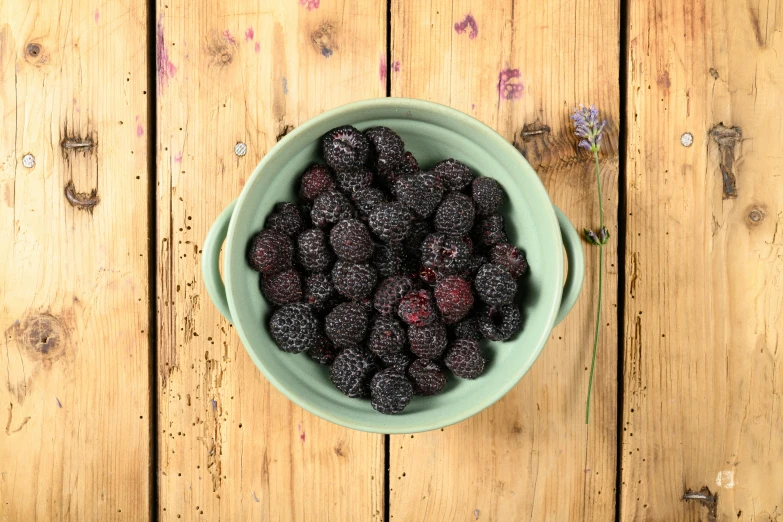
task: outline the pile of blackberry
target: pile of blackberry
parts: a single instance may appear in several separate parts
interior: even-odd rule
[[[269,332],[281,350],[291,353],[306,352],[317,363],[330,366],[331,381],[348,397],[370,397],[372,407],[383,414],[399,414],[415,395],[437,395],[447,382],[447,370],[461,379],[476,379],[485,367],[480,340],[506,341],[519,331],[523,320],[515,302],[517,279],[529,269],[523,251],[508,243],[503,218],[498,211],[505,197],[501,186],[491,178],[474,175],[466,165],[449,158],[424,171],[396,133],[387,127],[375,127],[362,132],[349,125],[328,131],[321,142],[325,164],[312,165],[301,175],[298,203],[278,202],[262,230],[249,241],[247,259],[250,267],[260,273],[260,291],[275,308],[269,321]]]

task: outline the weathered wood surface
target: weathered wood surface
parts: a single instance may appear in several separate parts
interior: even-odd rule
[[[0,521],[51,520],[147,520],[150,508],[150,372],[148,256],[148,80],[145,2],[103,3],[69,0],[55,5],[50,2],[0,2],[0,267],[0,324],[4,337],[0,350],[0,407],[3,430],[0,434]]]
[[[602,0],[547,3],[528,1],[467,2],[443,0],[413,1],[392,2],[392,95],[422,98],[444,103],[479,118],[515,143],[538,171],[551,196],[579,228],[596,226],[598,213],[593,166],[588,155],[577,151],[569,116],[573,107],[581,103],[597,103],[610,121],[602,162],[607,224],[615,238],[617,229],[619,94],[619,2]],[[565,322],[554,330],[549,343],[531,370],[503,400],[477,416],[445,430],[409,436],[391,436],[390,509],[393,520],[610,520],[614,517],[617,326],[616,318],[617,242],[608,244],[603,325],[590,426],[584,426],[585,400],[591,355],[595,308],[597,250],[587,250],[587,279],[581,299]]]
[[[709,520],[708,506],[680,500],[686,491],[708,487],[717,497],[716,520],[776,521],[783,516],[783,418],[781,407],[783,368],[778,342],[783,328],[781,291],[783,198],[780,111],[783,93],[783,1],[693,2],[631,0],[629,12],[628,96],[627,241],[621,519],[682,521]],[[690,148],[680,144],[686,132],[694,138]]]
[[[324,2],[239,1],[231,3],[170,1],[158,2],[157,38],[158,108],[158,191],[159,379],[160,401],[159,423],[160,493],[159,513],[161,520],[383,520],[384,438],[335,426],[301,410],[273,388],[253,364],[230,324],[219,315],[206,294],[200,271],[200,247],[208,229],[221,210],[237,197],[256,164],[284,132],[323,111],[354,100],[385,95],[386,79],[379,77],[379,65],[386,48],[386,5],[347,0]],[[234,146],[246,143],[247,155],[237,157]]]

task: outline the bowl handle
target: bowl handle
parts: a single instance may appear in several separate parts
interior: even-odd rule
[[[560,308],[556,316],[555,325],[559,324],[563,320],[573,307],[581,291],[583,284],[585,272],[584,261],[584,256],[579,235],[567,217],[558,207],[553,205],[556,214],[568,260],[568,272],[563,290]]]
[[[225,286],[219,270],[219,262],[221,249],[227,235],[228,227],[236,202],[234,199],[220,214],[211,227],[205,239],[202,258],[202,273],[207,291],[210,298],[220,313],[229,321],[233,322],[228,303]]]

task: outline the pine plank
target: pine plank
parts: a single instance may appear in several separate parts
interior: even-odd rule
[[[551,3],[514,0],[475,3],[465,0],[392,1],[392,95],[424,98],[453,106],[486,122],[515,144],[537,170],[552,198],[578,227],[596,226],[598,213],[594,170],[587,154],[578,153],[569,118],[572,108],[580,103],[596,103],[610,121],[602,163],[607,225],[617,238],[619,91],[619,1],[577,0]],[[553,331],[547,347],[530,372],[504,399],[475,417],[442,431],[391,437],[390,503],[392,520],[610,520],[614,516],[617,368],[617,242],[608,244],[604,307],[591,424],[585,427],[584,409],[591,354],[597,284],[597,250],[586,247],[588,279],[579,302],[565,322]],[[501,82],[501,72],[507,72],[509,86]]]
[[[11,521],[148,520],[150,508],[150,367],[148,269],[148,82],[145,38],[147,7],[145,2],[101,3],[72,0],[57,2],[0,2],[0,195],[0,267],[0,324],[5,336],[0,350],[1,404],[4,430],[0,434],[0,519]],[[28,153],[36,162],[30,169],[22,161]]]
[[[304,412],[269,385],[246,353],[230,324],[212,307],[201,279],[200,250],[204,236],[219,212],[237,196],[260,158],[275,144],[279,135],[329,108],[358,99],[385,95],[385,79],[379,76],[380,61],[386,52],[386,4],[366,5],[358,0],[281,2],[243,0],[231,3],[158,1],[158,205],[159,278],[160,504],[160,520],[383,520],[383,437],[340,428]],[[238,141],[247,145],[247,154],[239,158],[233,151]]]
[[[782,363],[777,341],[783,330],[781,315],[781,240],[777,237],[782,218],[783,187],[778,179],[783,165],[779,148],[783,134],[778,114],[783,98],[783,2],[773,0],[742,2],[630,1],[628,78],[627,287],[625,340],[621,520],[777,520],[783,512],[783,416],[781,412]],[[681,501],[686,489],[697,491],[706,486],[718,499],[713,517],[701,503]],[[711,138],[711,130],[721,122],[742,132],[725,131],[720,138]],[[689,148],[679,142],[685,132],[694,136]]]

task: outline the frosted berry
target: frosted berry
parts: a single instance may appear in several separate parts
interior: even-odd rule
[[[352,302],[348,302],[337,305],[325,318],[325,332],[328,338],[339,348],[358,345],[364,340],[367,330],[368,323],[366,310],[360,305]]]
[[[474,300],[471,283],[456,275],[444,276],[437,282],[434,289],[434,293],[438,308],[443,318],[444,323],[451,324],[459,321],[465,317],[473,307]]]
[[[396,311],[401,300],[407,293],[413,290],[413,281],[408,276],[393,276],[382,281],[374,295],[374,308],[380,313],[384,315],[391,315]]]
[[[507,304],[513,300],[516,293],[517,287],[516,282],[509,272],[503,267],[499,265],[491,263],[486,263],[481,267],[476,275],[474,282],[476,290],[481,300],[489,305],[496,306]]]
[[[302,286],[300,274],[295,269],[291,268],[286,270],[272,274],[262,274],[260,283],[262,293],[266,299],[275,305],[280,306],[297,302],[301,300],[302,296]]]
[[[408,336],[411,351],[418,357],[431,360],[437,359],[441,357],[445,350],[448,343],[446,327],[440,322],[436,321],[429,325],[418,327],[414,326],[410,326],[408,330]]]
[[[382,356],[394,353],[398,353],[402,351],[406,340],[406,333],[401,323],[392,317],[384,316],[377,317],[372,326],[370,332],[368,347],[375,355]]]
[[[384,414],[396,414],[402,411],[409,403],[413,395],[413,386],[404,375],[389,369],[378,372],[374,375],[371,382],[371,404],[374,409]]]
[[[281,350],[292,353],[299,353],[314,346],[319,334],[319,323],[309,306],[302,303],[296,303],[281,307],[272,314],[269,326],[271,336]]]
[[[499,184],[494,179],[486,177],[478,177],[472,183],[472,197],[475,204],[477,213],[483,215],[490,215],[496,213],[503,201],[503,191]]]
[[[394,189],[397,199],[402,203],[418,218],[425,218],[430,216],[435,210],[442,199],[443,191],[442,185],[435,175],[429,172],[421,172],[400,177],[394,183]]]
[[[352,263],[340,260],[336,262],[332,272],[332,282],[336,290],[342,295],[350,299],[360,299],[370,295],[377,281],[377,272],[370,264],[362,263]]]
[[[408,293],[402,298],[398,307],[398,316],[406,323],[413,326],[425,326],[433,323],[437,317],[432,296],[428,290],[415,290]]]
[[[291,266],[293,255],[293,245],[290,238],[274,230],[266,229],[260,232],[253,237],[250,242],[247,255],[247,259],[249,264],[252,269],[264,273],[273,273],[282,271]]]
[[[370,395],[370,381],[377,369],[372,357],[369,353],[357,347],[349,347],[342,350],[336,357],[330,368],[330,377],[335,386],[348,397],[366,397]]]
[[[526,256],[519,249],[512,245],[505,243],[494,245],[491,251],[490,258],[492,263],[502,266],[508,270],[512,277],[516,279],[527,271],[528,267]]]
[[[366,226],[360,221],[356,219],[347,219],[339,221],[331,230],[330,235],[330,243],[333,250],[339,259],[355,263],[360,263],[365,261],[372,257],[374,249],[370,233]]]
[[[384,242],[394,243],[398,243],[402,242],[410,231],[411,221],[411,214],[402,203],[397,202],[379,203],[369,215],[368,223],[373,232]]]
[[[453,159],[447,159],[435,165],[432,170],[441,180],[445,188],[449,190],[456,191],[461,190],[471,183],[473,179],[473,175],[467,166]]]
[[[402,160],[404,152],[404,143],[397,133],[387,127],[375,127],[365,131],[365,135],[369,140],[376,164],[379,169],[386,169],[395,167]]]
[[[362,133],[352,126],[347,125],[333,129],[326,134],[323,139],[323,148],[324,158],[329,166],[337,172],[355,170],[364,165],[368,158],[369,154],[369,143],[366,137]]]
[[[464,194],[460,193],[452,193],[447,195],[437,209],[434,220],[435,228],[438,232],[453,236],[462,236],[466,234],[470,231],[474,224],[475,210],[472,200]]]
[[[338,171],[335,176],[338,188],[344,193],[349,196],[360,190],[369,188],[373,180],[373,174],[371,170],[365,167],[361,167],[357,169],[348,171]]]
[[[304,222],[298,208],[295,204],[288,202],[279,202],[274,207],[273,213],[267,219],[265,228],[275,230],[290,237],[298,235],[304,228]]]
[[[315,199],[311,213],[311,220],[314,225],[321,228],[334,224],[343,219],[349,219],[354,217],[354,209],[351,203],[342,193],[335,191],[328,191],[321,194]]]
[[[300,186],[299,197],[307,202],[313,202],[320,194],[336,189],[336,184],[332,172],[327,166],[314,164],[307,168],[304,172],[300,181]]]
[[[505,243],[508,241],[505,229],[504,221],[503,217],[497,214],[493,214],[477,221],[476,225],[474,226],[473,233],[480,246],[485,247],[490,247],[496,244]]]
[[[297,239],[297,258],[300,265],[306,270],[310,272],[321,272],[326,271],[334,260],[334,256],[328,246],[325,234],[321,229],[316,228],[306,230],[299,235]]]
[[[481,375],[485,366],[485,361],[480,351],[478,342],[466,339],[460,339],[452,343],[452,344],[444,360],[447,367],[457,376],[466,379],[474,379]]]
[[[434,395],[441,392],[445,385],[447,380],[446,376],[441,368],[436,362],[424,359],[417,359],[409,365],[407,372],[414,385],[414,389],[415,393],[425,396]]]
[[[512,304],[508,304],[496,308],[492,306],[479,317],[479,328],[482,334],[488,339],[495,341],[505,341],[509,339],[521,329],[521,315],[519,309]]]

